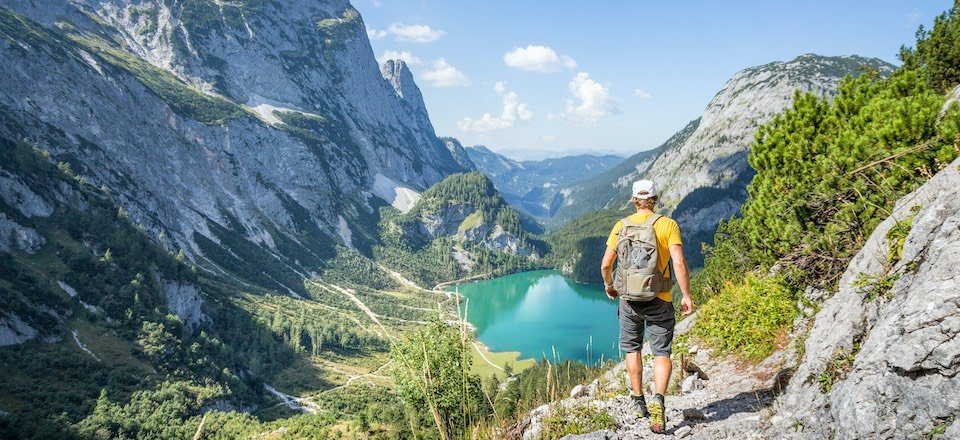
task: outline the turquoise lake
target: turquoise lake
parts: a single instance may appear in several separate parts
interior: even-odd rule
[[[478,339],[494,351],[519,351],[522,358],[546,358],[553,361],[555,352],[560,360],[573,360],[590,363],[618,357],[617,339],[618,335],[617,303],[606,298],[601,285],[575,283],[556,271],[544,270],[526,272],[460,285],[458,291],[466,299],[461,305],[461,312],[467,312],[467,321],[475,326]]]

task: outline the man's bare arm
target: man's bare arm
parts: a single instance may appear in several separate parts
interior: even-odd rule
[[[602,261],[601,266],[601,275],[605,284],[612,284],[613,280],[612,274],[613,266],[617,256],[615,250],[608,246],[605,251]]]
[[[681,290],[683,297],[681,301],[681,310],[684,316],[689,315],[693,310],[693,302],[690,290],[690,282],[689,271],[686,264],[684,255],[682,245],[675,244],[670,246],[670,251],[673,268],[673,274]]]
[[[612,288],[613,279],[612,272],[614,263],[617,257],[615,249],[608,246],[605,251],[601,264],[601,275],[605,285],[605,291],[608,297],[612,299],[616,298],[617,292]]]

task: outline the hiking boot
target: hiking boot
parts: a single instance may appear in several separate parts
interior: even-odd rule
[[[638,417],[645,418],[650,416],[645,399],[643,395],[638,396],[630,394],[631,406],[634,410],[634,414]]]
[[[651,402],[647,405],[650,415],[650,427],[651,431],[658,434],[662,434],[665,432],[666,424],[665,407],[664,396],[661,394],[655,394],[653,397]]]

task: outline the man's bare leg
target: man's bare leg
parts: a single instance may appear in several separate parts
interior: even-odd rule
[[[654,361],[654,377],[656,394],[665,395],[672,372],[672,364],[670,356],[655,356]]]
[[[630,382],[631,394],[630,399],[636,415],[640,417],[649,417],[649,414],[643,392],[642,369],[642,358],[640,352],[632,352],[626,354],[625,358],[626,362],[628,377]]]
[[[630,382],[632,393],[634,396],[639,396],[643,395],[642,383],[642,360],[640,352],[634,352],[630,353],[627,353],[625,357],[628,376]]]

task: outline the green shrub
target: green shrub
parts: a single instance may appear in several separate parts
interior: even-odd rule
[[[748,360],[760,360],[770,355],[778,346],[798,312],[793,295],[779,278],[767,277],[761,278],[749,272],[741,283],[729,283],[715,296],[702,306],[694,333],[696,337],[714,346],[723,352],[731,353]]]

